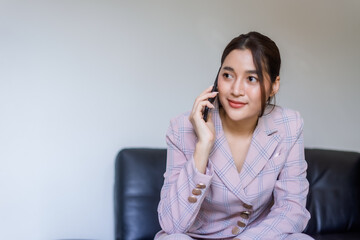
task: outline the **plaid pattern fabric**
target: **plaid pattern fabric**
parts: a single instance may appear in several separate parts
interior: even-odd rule
[[[313,239],[302,233],[311,215],[305,208],[309,184],[306,178],[307,165],[304,158],[303,127],[303,121],[298,112],[280,107],[276,107],[271,113],[259,118],[248,153],[240,173],[238,173],[223,131],[217,105],[213,112],[213,119],[216,131],[216,140],[209,158],[207,169],[205,174],[198,172],[195,166],[193,155],[197,139],[195,132],[188,118],[189,114],[184,114],[172,120],[166,137],[168,147],[167,158],[167,168],[164,175],[165,179],[161,192],[161,198],[158,208],[159,221],[164,234],[185,233],[192,238],[211,239],[229,239],[238,238],[243,240],[266,239]],[[192,191],[197,188],[198,184],[204,185],[200,195],[194,195]]]

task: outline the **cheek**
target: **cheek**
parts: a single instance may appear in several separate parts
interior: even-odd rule
[[[253,87],[248,89],[247,94],[248,95],[250,99],[255,100],[261,102],[261,90],[260,86],[256,86],[258,87]]]
[[[224,84],[224,82],[219,79],[218,82],[218,98],[221,104],[222,105],[224,106],[227,96],[228,90],[226,84]]]
[[[228,90],[227,89],[226,84],[224,84],[224,82],[219,79],[218,82],[218,89],[219,95],[220,97],[224,95],[225,95]]]
[[[219,77],[217,81],[218,83],[217,82],[218,88],[219,93],[221,88],[222,90],[224,85],[222,79]]]

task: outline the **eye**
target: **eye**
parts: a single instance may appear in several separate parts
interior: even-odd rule
[[[228,79],[232,79],[234,77],[232,75],[228,73],[224,73],[223,76],[223,77]]]
[[[255,83],[259,80],[257,78],[253,76],[249,76],[248,79],[251,83]]]

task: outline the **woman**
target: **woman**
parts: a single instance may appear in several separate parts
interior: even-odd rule
[[[172,120],[167,135],[168,150],[167,155],[167,168],[164,175],[165,179],[158,208],[159,219],[162,229],[154,239],[239,239],[243,240],[266,239],[276,240],[281,239],[313,239],[302,233],[310,217],[305,207],[308,190],[308,182],[306,178],[307,165],[304,159],[303,128],[303,121],[298,112],[269,104],[279,90],[280,80],[279,74],[281,61],[279,51],[275,43],[267,37],[257,32],[249,32],[233,39],[224,50],[217,79],[218,90],[213,92],[211,87],[207,88],[195,101],[191,112],[180,116]],[[211,109],[206,122],[203,114],[205,107]],[[208,100],[216,97],[217,100],[213,104]]]

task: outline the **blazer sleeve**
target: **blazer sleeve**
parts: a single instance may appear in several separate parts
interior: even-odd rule
[[[206,174],[202,174],[196,169],[192,153],[186,154],[192,151],[185,148],[184,142],[189,141],[186,137],[186,133],[190,130],[183,127],[184,116],[182,120],[176,119],[172,120],[166,136],[167,148],[167,162],[166,171],[164,175],[164,184],[161,191],[160,201],[158,207],[158,215],[160,224],[163,230],[168,234],[179,233],[186,233],[193,224],[199,211],[212,179],[212,170],[207,169]],[[196,189],[194,193],[192,191]]]
[[[303,120],[297,112],[296,130],[296,134],[284,141],[289,141],[290,145],[287,158],[275,184],[275,187],[273,193],[274,199],[274,203],[268,215],[262,219],[256,224],[247,228],[240,234],[238,236],[241,240],[268,239],[313,239],[310,237],[301,233],[305,228],[310,217],[310,215],[306,208],[306,200],[309,188],[309,184],[306,177],[307,164],[304,157],[303,126]]]

